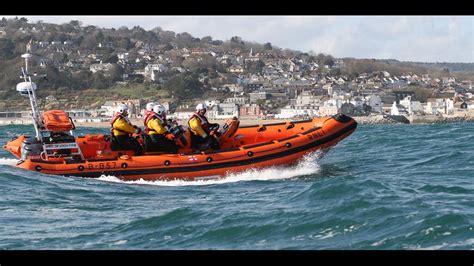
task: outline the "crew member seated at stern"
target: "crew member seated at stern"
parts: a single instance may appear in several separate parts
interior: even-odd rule
[[[146,151],[164,151],[168,153],[178,154],[178,147],[173,140],[175,136],[168,131],[168,127],[166,119],[166,109],[162,104],[158,104],[153,107],[153,111],[149,113],[145,120],[145,131],[149,136],[150,140],[146,142]]]
[[[205,104],[201,103],[196,106],[196,111],[187,122],[192,133],[191,135],[192,141],[192,147],[196,149],[211,149],[216,150],[220,149],[219,144],[216,138],[217,130],[219,128],[219,124],[215,123],[212,124],[208,122],[207,118],[204,116],[207,110]]]
[[[138,126],[132,125],[128,118],[128,106],[125,104],[120,104],[118,108],[117,112],[111,122],[111,132],[112,136],[111,143],[111,149],[115,151],[122,150],[133,150],[136,156],[143,154],[143,149],[139,142],[131,134],[140,134],[141,130]]]

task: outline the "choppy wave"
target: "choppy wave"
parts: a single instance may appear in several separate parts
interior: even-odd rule
[[[342,141],[323,157],[313,153],[291,167],[272,167],[264,169],[250,169],[245,172],[195,181],[123,181],[113,176],[103,176],[98,179],[47,175],[15,168],[17,160],[6,151],[0,150],[0,249],[379,249],[474,249],[474,228],[473,224],[474,186],[472,179],[474,155],[474,123],[456,123],[427,125],[360,125],[353,135]],[[17,132],[35,132],[31,126],[0,126],[0,143],[7,141]],[[98,132],[87,128],[82,133]]]

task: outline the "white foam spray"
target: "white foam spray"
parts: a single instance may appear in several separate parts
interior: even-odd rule
[[[19,159],[4,158],[0,158],[0,165],[6,165],[15,166],[17,164],[18,160]]]
[[[134,181],[124,181],[114,176],[104,175],[98,178],[98,180],[112,182],[131,184],[141,184],[163,186],[192,186],[221,184],[244,181],[256,181],[289,179],[294,177],[308,175],[316,173],[320,171],[320,167],[318,161],[323,154],[319,151],[317,151],[304,156],[296,165],[288,167],[280,166],[258,169],[250,168],[244,172],[228,174],[222,177],[203,177],[198,180],[192,181],[181,180],[161,181],[148,181],[141,179]]]

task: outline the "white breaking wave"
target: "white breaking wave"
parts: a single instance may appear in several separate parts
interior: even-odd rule
[[[296,165],[288,167],[280,166],[258,169],[251,168],[241,173],[234,173],[228,174],[222,177],[217,176],[211,177],[203,177],[199,180],[191,181],[182,180],[160,181],[149,181],[141,179],[134,181],[124,181],[114,176],[106,175],[102,175],[98,180],[121,183],[132,184],[141,184],[163,186],[192,186],[221,184],[244,181],[255,181],[274,180],[287,179],[299,176],[314,174],[320,172],[320,167],[317,160],[323,156],[321,152],[317,151],[303,157]]]
[[[18,160],[18,159],[2,158],[0,158],[0,165],[6,165],[15,166],[17,164]]]

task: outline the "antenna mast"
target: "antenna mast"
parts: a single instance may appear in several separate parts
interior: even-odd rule
[[[35,91],[36,89],[36,83],[32,82],[31,77],[28,72],[28,60],[33,56],[29,53],[31,50],[31,40],[27,45],[27,49],[26,53],[20,56],[25,59],[25,68],[21,68],[22,74],[21,78],[25,80],[17,85],[17,89],[22,95],[26,95],[29,97],[32,113],[33,124],[35,128],[36,134],[36,138],[41,141],[40,126],[42,126],[42,122],[39,109],[38,110]]]

